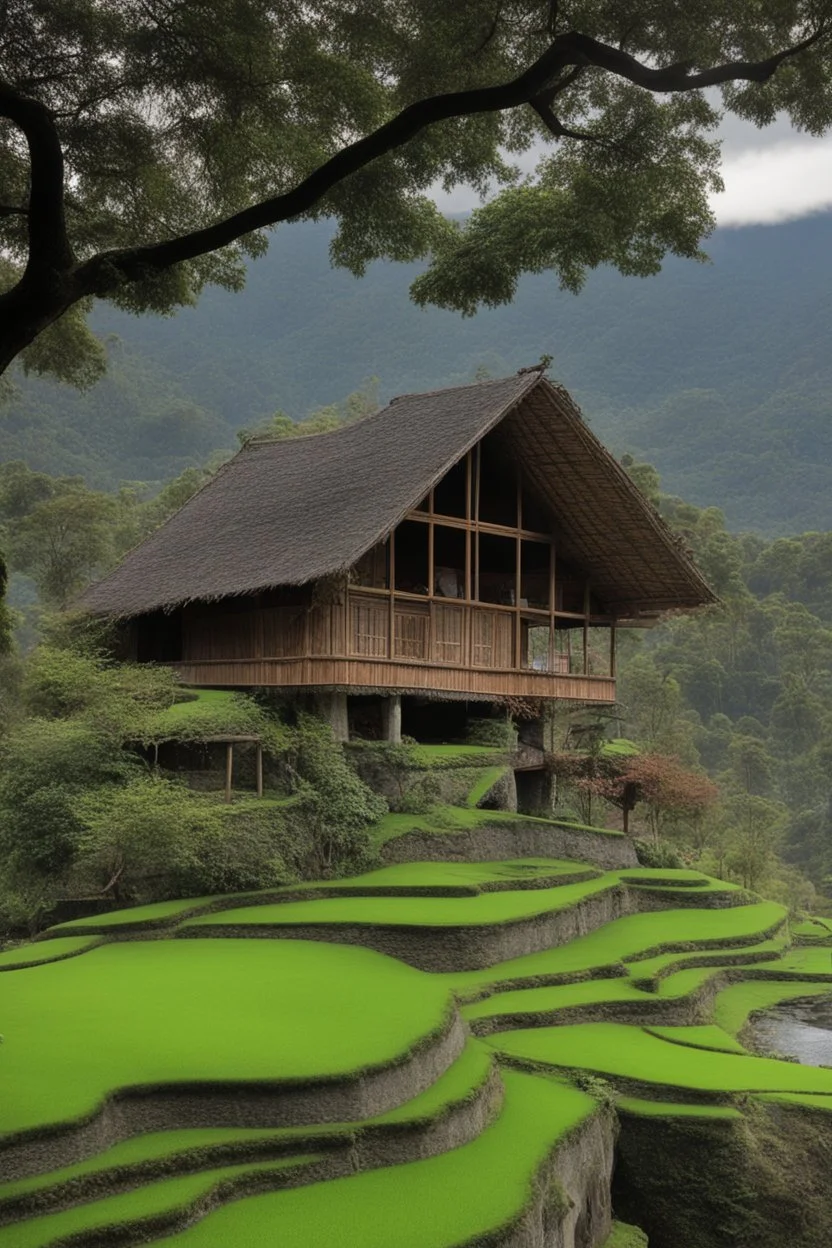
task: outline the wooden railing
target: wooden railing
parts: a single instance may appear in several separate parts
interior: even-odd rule
[[[459,696],[537,696],[608,702],[615,701],[614,654],[608,625],[595,650],[590,644],[590,620],[568,615],[569,628],[552,628],[563,613],[523,612],[510,607],[351,589],[341,601],[304,608],[270,608],[232,616],[209,613],[193,619],[186,632],[183,660],[175,665],[186,682],[202,685],[366,688],[380,690],[431,691]]]
[[[590,647],[586,628],[552,630],[548,613],[540,612],[520,615],[512,608],[430,600],[420,602],[398,596],[351,591],[348,596],[347,643],[349,656],[421,662],[506,671],[513,670],[546,673],[613,676],[613,661],[611,640],[599,654]]]

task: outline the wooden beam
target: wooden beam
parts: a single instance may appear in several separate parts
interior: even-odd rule
[[[515,632],[514,663],[515,669],[520,670],[522,663],[522,635],[520,609],[520,601],[522,585],[522,540],[518,534],[515,544],[515,590],[514,594],[515,604],[514,624]]]
[[[555,549],[554,540],[550,545],[549,568],[549,647],[548,672],[554,672],[556,655],[555,618],[555,592],[556,588],[555,581],[556,572],[555,557]]]
[[[610,676],[614,678],[616,674],[616,626],[614,622],[610,625]]]
[[[478,443],[474,452],[473,510],[472,521],[474,532],[473,590],[472,595],[473,600],[479,601],[479,570],[480,556],[479,525],[481,466],[481,447]]]
[[[433,600],[435,589],[435,523],[431,520],[428,531],[428,593],[429,597],[426,648],[426,657],[431,661],[434,657],[434,604]],[[431,491],[431,511],[433,511],[433,491]]]
[[[258,798],[263,798],[263,752],[262,743],[258,742],[256,748],[256,789]]]
[[[591,599],[590,586],[589,581],[586,579],[584,589],[584,607],[583,632],[583,674],[588,675],[589,669],[588,634]]]
[[[225,786],[225,803],[231,803],[233,771],[233,744],[229,742],[226,746],[226,763]]]
[[[395,648],[395,530],[390,534],[389,543],[389,587],[390,591],[388,621],[388,658],[393,660]]]

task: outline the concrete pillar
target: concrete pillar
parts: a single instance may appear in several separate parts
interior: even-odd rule
[[[401,744],[401,695],[391,695],[384,698],[382,705],[382,739],[393,744]]]
[[[315,702],[317,715],[329,723],[335,740],[342,742],[348,741],[349,735],[347,700],[346,692],[323,692],[316,695]]]

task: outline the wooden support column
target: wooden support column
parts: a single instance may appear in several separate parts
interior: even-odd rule
[[[225,803],[231,803],[233,771],[233,744],[229,741],[226,745],[226,764],[225,787]]]
[[[616,625],[614,621],[610,627],[610,676],[614,678],[616,675]]]
[[[515,543],[515,589],[514,593],[515,607],[514,624],[515,628],[514,651],[514,668],[519,671],[522,665],[522,627],[520,611],[520,604],[522,585],[522,540],[520,533],[522,526],[521,480],[519,470],[516,475],[516,523],[518,531]]]
[[[428,610],[426,652],[425,657],[430,661],[434,661],[434,606],[435,582],[435,526],[432,517],[428,524]],[[429,506],[432,514],[433,510],[433,492],[431,489]]]
[[[479,565],[480,561],[479,542],[479,520],[481,464],[480,444],[475,449],[474,482],[473,515],[472,519],[474,527],[474,558],[473,599],[479,602]]]
[[[466,512],[464,601],[470,603],[472,596],[472,557],[473,553],[472,536],[473,494],[473,452],[469,450],[466,456]],[[463,651],[462,660],[464,665],[470,666],[472,653],[472,615],[470,606],[466,606],[464,610],[463,625]]]
[[[258,742],[256,746],[256,790],[258,799],[263,797],[263,750],[262,743]]]
[[[515,590],[514,594],[515,602],[514,622],[515,628],[514,664],[516,670],[520,670],[522,662],[522,633],[520,600],[522,584],[522,540],[518,533],[515,545],[516,558],[515,577]]]
[[[589,581],[587,580],[584,587],[584,609],[583,632],[583,674],[588,675],[589,669],[588,634],[591,597]]]
[[[555,580],[555,551],[554,540],[550,545],[549,568],[549,647],[548,670],[551,674],[555,669],[557,651],[555,631],[556,627],[555,606],[556,585]]]
[[[390,534],[389,543],[389,577],[390,587],[388,630],[388,659],[394,659],[395,650],[395,530]]]

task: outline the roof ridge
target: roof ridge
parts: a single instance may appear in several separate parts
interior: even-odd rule
[[[489,386],[528,377],[528,381],[524,383],[529,386],[543,375],[539,368],[528,370],[528,374],[520,372],[497,378],[487,378],[463,383],[459,385],[440,387],[424,391],[406,392],[392,397],[388,403],[388,407],[401,400],[409,398],[418,398]]]

